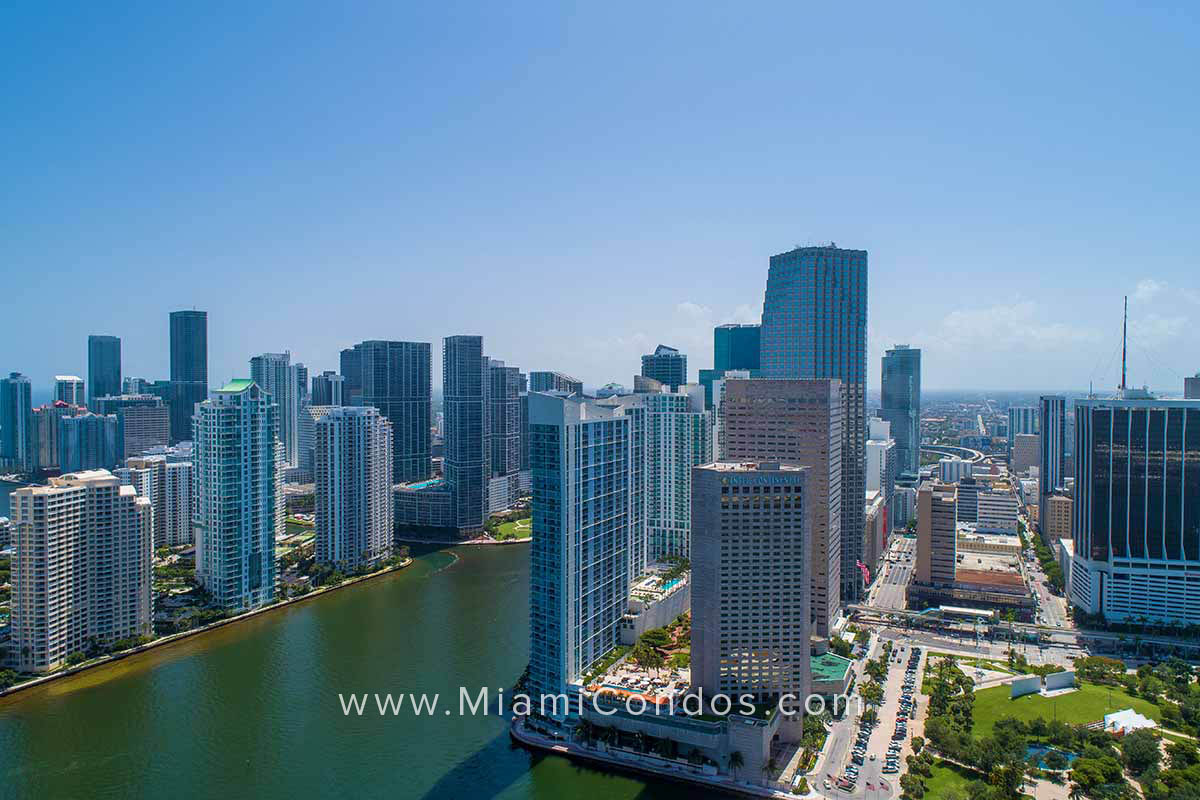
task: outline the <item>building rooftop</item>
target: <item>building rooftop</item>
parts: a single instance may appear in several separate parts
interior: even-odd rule
[[[960,567],[956,571],[956,582],[987,586],[991,586],[1007,588],[1024,588],[1023,578],[1017,573],[994,570],[983,570],[965,569]]]
[[[240,393],[246,390],[253,385],[253,379],[232,379],[220,389],[216,391],[224,393]]]
[[[810,656],[810,665],[813,681],[839,681],[844,679],[851,668],[853,663],[850,659],[839,656],[831,651],[818,655]]]

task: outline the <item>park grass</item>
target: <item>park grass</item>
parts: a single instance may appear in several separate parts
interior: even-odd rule
[[[524,519],[502,523],[497,530],[496,539],[502,541],[506,540],[527,538],[532,535],[531,518]]]
[[[979,738],[990,735],[997,720],[1006,716],[1014,717],[1026,723],[1036,718],[1047,720],[1058,719],[1072,725],[1085,724],[1102,720],[1105,714],[1128,708],[1157,721],[1161,716],[1158,707],[1143,699],[1130,696],[1119,688],[1082,683],[1076,691],[1050,698],[1032,694],[1011,700],[1011,686],[1004,685],[981,690],[974,693],[972,736]]]
[[[966,790],[967,786],[973,781],[985,780],[984,775],[952,763],[936,759],[932,767],[932,776],[925,781],[926,787],[925,800],[940,800],[952,789]]]

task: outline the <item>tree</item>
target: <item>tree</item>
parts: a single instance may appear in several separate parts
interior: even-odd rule
[[[924,738],[920,736],[914,736],[911,743],[914,754],[920,755],[925,743]]]
[[[744,766],[744,757],[740,751],[734,751],[729,755],[728,760],[729,768],[732,774],[736,777],[737,770]]]
[[[1140,775],[1159,764],[1161,757],[1158,738],[1152,731],[1143,729],[1126,734],[1121,742],[1121,750],[1125,763],[1133,774]]]
[[[1200,752],[1195,744],[1190,742],[1181,741],[1167,745],[1167,752],[1170,762],[1171,769],[1181,770],[1200,763]]]

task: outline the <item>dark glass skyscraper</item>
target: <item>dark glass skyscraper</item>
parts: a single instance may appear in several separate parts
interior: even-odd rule
[[[443,392],[445,435],[443,471],[452,496],[454,526],[463,533],[482,529],[486,514],[488,479],[490,475],[489,454],[485,440],[487,425],[487,408],[485,404],[487,360],[483,354],[483,345],[481,336],[460,335],[445,337],[443,349]]]
[[[760,369],[760,344],[761,324],[727,324],[714,327],[714,370],[718,372],[735,369],[756,370]]]
[[[95,409],[95,398],[121,394],[121,343],[119,337],[100,335],[89,335],[88,340],[88,373],[87,388],[89,408]]]
[[[1058,395],[1048,395],[1040,397],[1040,418],[1041,422],[1040,447],[1038,510],[1039,526],[1045,531],[1046,514],[1048,510],[1047,499],[1055,490],[1065,486],[1066,420],[1066,398]]]
[[[1200,558],[1200,401],[1160,400],[1143,396],[1115,399],[1090,398],[1075,401],[1076,433],[1075,445],[1076,473],[1073,531],[1074,548],[1069,589],[1072,603],[1090,615],[1102,614],[1108,621],[1176,621],[1185,625],[1200,624],[1200,581],[1196,580]]]
[[[659,344],[653,354],[642,355],[642,364],[641,375],[658,381],[670,387],[671,391],[676,391],[679,386],[687,383],[687,356],[674,348]]]
[[[341,350],[339,372],[344,377],[343,396],[344,405],[360,405],[363,393],[362,358],[362,344],[354,347]],[[398,475],[394,479],[401,481]]]
[[[898,345],[886,352],[882,359],[881,380],[881,404],[880,417],[890,423],[892,437],[896,443],[898,472],[919,472],[920,460],[920,402],[921,380],[921,351],[906,345]]]
[[[846,402],[843,455],[842,552],[842,599],[857,601],[861,595],[863,583],[858,564],[862,561],[865,520],[865,457],[866,423],[865,403],[868,252],[843,249],[833,246],[802,247],[771,257],[763,307],[760,354],[760,368],[764,378],[804,379],[839,378],[845,386]]]
[[[0,381],[0,463],[4,468],[28,471],[33,469],[33,423],[31,383],[27,376],[14,372]]]
[[[503,477],[519,472],[522,460],[521,445],[521,426],[519,369],[514,366],[506,366],[503,361],[488,359],[487,411],[490,477]]]
[[[205,311],[187,310],[170,312],[170,380],[174,382],[199,382],[207,385],[208,378],[207,367],[207,315]]]
[[[398,483],[406,483],[428,479],[432,473],[431,448],[431,344],[423,342],[369,340],[341,352],[341,361],[345,383],[345,403],[350,404],[351,373],[355,381],[355,404],[374,407],[391,422],[393,438],[393,479]]]

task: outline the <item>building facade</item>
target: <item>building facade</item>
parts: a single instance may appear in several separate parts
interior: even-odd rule
[[[1041,457],[1042,445],[1042,438],[1040,434],[1030,434],[1020,433],[1013,436],[1009,468],[1012,475],[1023,475],[1029,472],[1030,468],[1038,465]]]
[[[1010,406],[1008,410],[1008,446],[1007,453],[1011,464],[1016,435],[1021,434],[1035,435],[1039,432],[1038,417],[1038,408],[1034,406]]]
[[[803,247],[771,257],[763,308],[760,363],[763,377],[778,379],[836,379],[842,382],[845,394],[842,490],[855,501],[842,503],[841,598],[855,602],[862,596],[863,580],[857,565],[862,560],[861,533],[864,527],[866,408],[865,403],[868,252],[830,247]]]
[[[118,478],[105,470],[76,472],[50,479],[49,485],[19,488],[12,495],[14,539],[17,554],[13,566],[12,631],[16,668],[22,672],[43,673],[65,666],[72,655],[87,652],[95,646],[152,634],[151,595],[152,517],[149,501],[136,495],[132,487],[122,486]]]
[[[687,356],[676,349],[665,345],[659,344],[652,354],[643,355],[641,361],[641,376],[658,381],[672,390],[677,391],[680,386],[687,383]]]
[[[206,385],[208,381],[207,360],[207,315],[206,311],[190,310],[182,310],[169,313],[170,360],[170,381],[175,382],[194,382]]]
[[[98,413],[116,415],[117,421],[118,460],[140,455],[151,448],[168,446],[170,442],[170,411],[159,396],[148,394],[103,397],[96,400]]]
[[[1200,401],[1158,399],[1130,394],[1114,399],[1090,398],[1076,401],[1076,479],[1074,489],[1074,557],[1071,564],[1069,593],[1072,603],[1084,612],[1117,622],[1134,621],[1200,623]]]
[[[630,592],[630,540],[636,536],[633,508],[633,428],[624,406],[602,406],[579,396],[567,397],[533,392],[529,396],[533,504],[530,586],[530,696],[577,692],[582,676],[620,643],[620,622],[628,607]]]
[[[170,460],[164,455],[128,457],[124,467],[113,470],[122,483],[133,487],[138,495],[147,499],[151,505],[153,525],[154,548],[184,546],[193,543],[192,515],[193,507],[193,472],[191,462]]]
[[[811,691],[810,638],[810,520],[806,482],[810,468],[765,462],[753,463],[716,463],[694,467],[692,486],[692,684],[710,697],[720,694],[736,698],[748,693],[758,703],[776,703],[783,694],[805,699]],[[785,722],[784,739],[800,736],[801,718]]]
[[[390,557],[393,549],[393,524],[394,520],[392,434],[390,422],[372,407],[333,407],[315,423],[315,478],[316,560],[343,570],[360,568]]]
[[[120,460],[120,446],[118,436],[118,421],[115,415],[84,413],[76,416],[64,416],[59,419],[58,449],[58,468],[64,472],[75,472],[101,469],[110,470],[116,467]]]
[[[301,399],[298,392],[298,376],[295,365],[291,364],[290,352],[278,353],[265,353],[250,359],[251,379],[261,390],[269,394],[277,408],[277,435],[284,448],[284,457],[286,465],[291,468],[299,468],[299,417],[301,406]]]
[[[864,493],[850,494],[846,488],[844,462],[845,389],[841,381],[829,379],[786,380],[725,379],[723,404],[726,458],[732,462],[773,461],[808,467],[809,519],[807,525],[812,552],[809,557],[812,597],[813,629],[819,636],[829,636],[840,609],[841,570],[845,569],[843,521],[843,505],[849,503],[859,507],[863,521],[852,536],[860,547],[865,524]],[[860,572],[856,562],[850,568]]]
[[[368,340],[342,353],[342,375],[344,379],[344,404],[373,406],[391,423],[393,436],[393,473],[397,484],[427,480],[432,474],[431,425],[431,345],[426,342]]]
[[[346,405],[344,389],[345,381],[342,376],[332,371],[325,371],[319,375],[313,376],[311,380],[311,395],[310,400],[312,406],[339,406]]]
[[[531,371],[528,376],[528,392],[545,392],[560,391],[569,394],[583,394],[583,382],[563,373],[548,371]]]
[[[0,380],[0,463],[4,468],[25,472],[33,470],[34,456],[33,418],[31,381],[21,373],[13,372],[6,378]]]
[[[94,398],[121,394],[121,341],[118,337],[102,335],[89,335],[88,340],[88,376],[87,381],[88,407],[95,411]]]
[[[486,395],[487,358],[483,355],[483,341],[481,336],[460,335],[445,338],[443,348],[443,398],[446,429],[443,474],[453,496],[455,526],[463,535],[481,531],[487,514],[488,486],[490,474],[489,451],[486,445],[488,427]]]
[[[918,583],[933,586],[951,586],[955,581],[957,558],[957,529],[956,486],[927,482],[920,487],[917,493],[917,554],[913,580]]]
[[[275,596],[276,571],[275,538],[283,533],[285,504],[282,489],[282,475],[286,465],[278,432],[278,407],[273,397],[251,380],[239,379],[231,381],[198,406],[194,422],[193,465],[196,494],[194,525],[196,548],[196,577],[218,607],[233,610],[254,608],[269,603]]]
[[[84,380],[78,376],[68,375],[56,375],[55,380],[55,402],[62,402],[72,405],[81,406],[86,405],[87,399]]]
[[[691,486],[692,467],[712,461],[712,435],[711,412],[705,411],[703,389],[697,384],[687,384],[678,391],[644,395],[647,427],[647,532],[648,560],[652,562],[672,558],[690,558]]]
[[[881,382],[881,402],[880,417],[891,423],[891,433],[896,442],[900,472],[918,472],[920,465],[920,424],[921,350],[905,345],[897,345],[885,353],[882,359]]]
[[[496,512],[508,509],[521,493],[520,473],[522,456],[522,440],[519,369],[496,359],[487,359],[486,385],[487,429],[485,446],[488,451],[489,471],[488,512]]]
[[[1065,494],[1057,493],[1045,497],[1042,506],[1045,510],[1044,515],[1038,516],[1043,539],[1047,545],[1053,547],[1058,541],[1072,539],[1073,499]]]
[[[1066,407],[1066,398],[1059,395],[1041,396],[1040,409],[1041,427],[1039,457],[1039,490],[1038,494],[1039,520],[1043,519],[1042,511],[1047,511],[1044,500],[1066,486]]]

